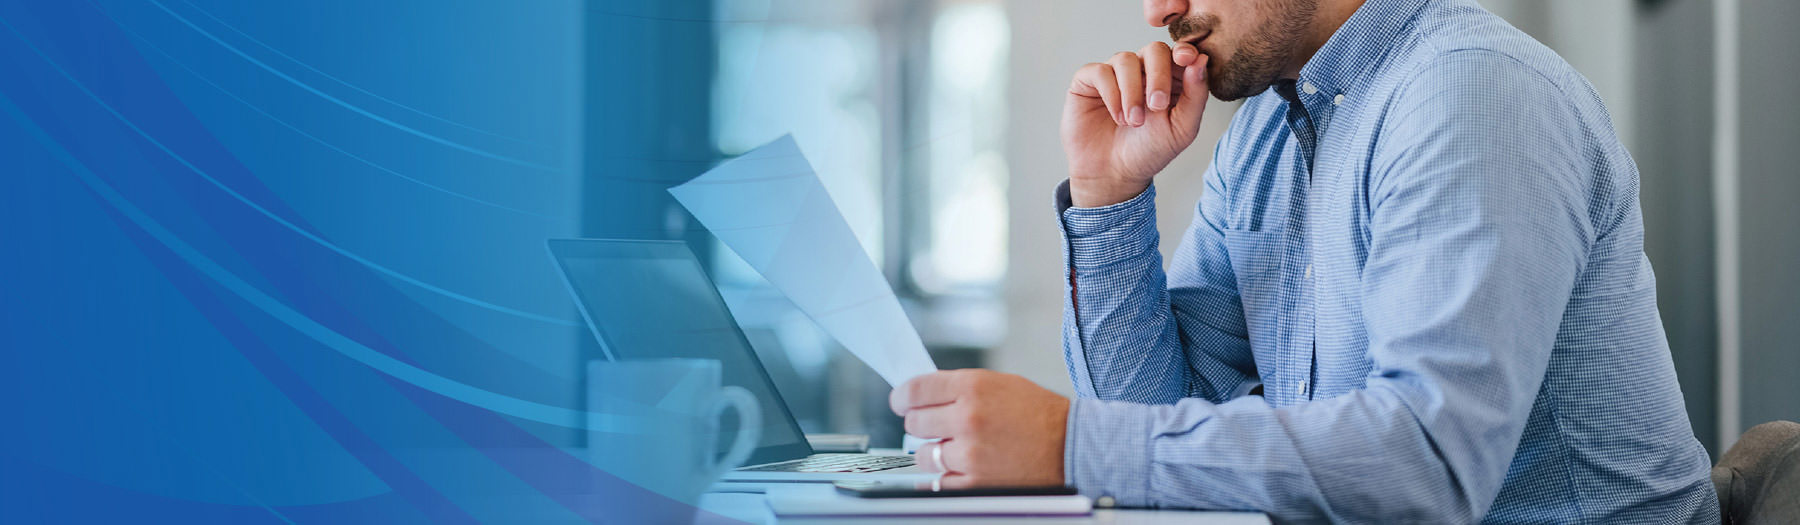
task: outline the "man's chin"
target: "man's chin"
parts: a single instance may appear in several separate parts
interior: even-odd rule
[[[1231,69],[1231,63],[1222,63],[1216,72],[1211,66],[1207,71],[1209,86],[1209,91],[1212,97],[1222,101],[1231,102],[1259,95],[1270,88],[1277,80],[1276,76],[1272,74],[1266,79],[1260,79],[1256,81],[1246,81],[1244,77],[1249,76],[1245,72]]]
[[[1252,91],[1243,87],[1228,87],[1222,86],[1209,89],[1212,98],[1226,102],[1233,102],[1254,96],[1266,90],[1268,86]]]
[[[1214,58],[1210,54],[1206,74],[1209,94],[1215,99],[1228,102],[1239,100],[1246,97],[1241,87],[1233,87],[1235,83],[1229,81],[1235,76],[1230,68],[1231,61]]]
[[[1224,92],[1219,89],[1213,89],[1209,91],[1212,97],[1221,101],[1232,102],[1259,95],[1268,90],[1273,84],[1263,84],[1253,90],[1237,89],[1232,92]]]

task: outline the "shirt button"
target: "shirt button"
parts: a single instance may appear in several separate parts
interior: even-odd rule
[[[1333,102],[1334,105],[1341,105],[1345,98],[1344,94],[1339,94],[1334,97]]]
[[[1111,496],[1099,496],[1094,502],[1094,507],[1109,508],[1115,506],[1116,502],[1115,498]]]
[[[1311,279],[1313,274],[1313,265],[1310,264],[1305,267],[1304,276],[1307,279]]]
[[[1302,87],[1303,90],[1307,95],[1316,94],[1318,91],[1317,87],[1310,82],[1305,82]]]
[[[1303,397],[1307,395],[1309,385],[1309,381],[1303,380],[1298,384],[1297,393],[1298,395]]]

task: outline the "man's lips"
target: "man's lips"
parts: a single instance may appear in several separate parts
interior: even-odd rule
[[[1210,31],[1187,35],[1175,41],[1179,44],[1186,44],[1194,49],[1195,52],[1200,55],[1206,54],[1201,47],[1206,39],[1210,36]]]
[[[1200,47],[1208,36],[1210,36],[1210,32],[1206,32],[1187,36],[1176,41],[1181,44],[1186,44],[1193,49],[1196,55],[1194,59],[1198,59],[1200,55],[1207,55]]]
[[[1186,43],[1198,49],[1202,42],[1210,35],[1210,31],[1201,33],[1189,35],[1176,39],[1177,42]]]

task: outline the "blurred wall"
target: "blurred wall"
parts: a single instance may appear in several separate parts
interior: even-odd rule
[[[1631,150],[1640,168],[1642,205],[1646,232],[1645,249],[1657,274],[1659,308],[1696,437],[1716,456],[1718,439],[1718,343],[1712,178],[1714,122],[1714,33],[1711,1],[1671,0],[1637,10],[1633,50],[1640,57],[1631,80],[1645,114],[1636,128],[1637,142]]]
[[[1730,186],[1736,190],[1735,209],[1726,210],[1737,224],[1738,242],[1721,246],[1736,250],[1721,261],[1734,266],[1735,283],[1721,283],[1739,289],[1734,306],[1722,309],[1737,318],[1721,327],[1738,331],[1729,340],[1737,347],[1736,377],[1722,377],[1723,387],[1736,387],[1735,397],[1736,419],[1726,418],[1721,439],[1730,442],[1740,430],[1771,419],[1800,420],[1800,274],[1795,268],[1800,259],[1800,175],[1793,153],[1800,144],[1800,106],[1791,93],[1800,80],[1800,33],[1793,29],[1800,20],[1800,2],[1789,0],[1719,0],[1737,3],[1737,33],[1724,36],[1736,40],[1733,56],[1741,78],[1723,85],[1734,92],[1725,100],[1736,105],[1735,130],[1722,145],[1722,153],[1740,158],[1725,176],[1736,178]]]

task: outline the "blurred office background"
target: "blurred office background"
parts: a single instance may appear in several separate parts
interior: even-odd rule
[[[1066,173],[1056,131],[1068,78],[1078,66],[1167,36],[1142,23],[1139,2],[1128,0],[715,0],[707,2],[633,2],[588,7],[588,77],[630,100],[588,100],[586,208],[585,235],[686,238],[704,253],[729,301],[808,432],[869,432],[878,445],[896,443],[900,422],[885,411],[885,385],[817,329],[673,204],[662,191],[725,159],[792,132],[871,255],[883,267],[942,368],[982,366],[1021,374],[1062,393],[1072,393],[1060,354],[1061,248],[1049,196]],[[1697,436],[1715,453],[1743,429],[1761,421],[1800,418],[1800,272],[1800,171],[1787,158],[1800,143],[1800,105],[1785,93],[1800,83],[1799,3],[1788,0],[1481,0],[1484,5],[1555,49],[1591,79],[1641,168],[1648,254],[1656,267],[1663,320]],[[1159,178],[1160,218],[1167,253],[1189,221],[1209,152],[1237,105],[1213,100],[1200,140]]]

